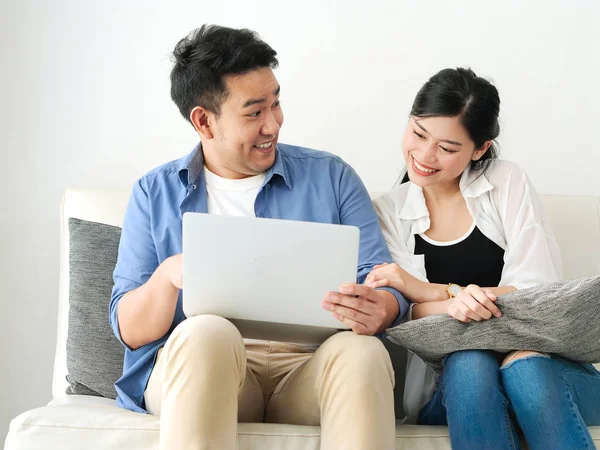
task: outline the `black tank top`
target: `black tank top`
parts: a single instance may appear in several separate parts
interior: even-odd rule
[[[415,254],[424,255],[426,272],[429,282],[444,284],[453,283],[463,286],[475,284],[481,287],[498,287],[504,264],[504,250],[488,238],[475,226],[467,236],[455,242],[449,244],[428,242],[429,238],[415,235]]]

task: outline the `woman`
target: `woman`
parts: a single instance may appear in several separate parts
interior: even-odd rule
[[[502,315],[494,303],[500,294],[560,279],[562,271],[558,246],[542,210],[539,197],[522,169],[510,162],[498,160],[494,141],[499,133],[498,117],[500,101],[495,87],[469,69],[445,69],[431,78],[419,91],[413,105],[402,146],[408,171],[401,185],[374,202],[395,264],[377,266],[365,281],[372,287],[393,286],[414,303],[409,319],[414,320],[434,314],[447,314],[463,322],[491,320]],[[448,425],[452,447],[456,449],[519,449],[517,430],[520,426],[530,449],[579,449],[595,447],[586,425],[600,425],[600,373],[591,366],[536,352],[513,352],[505,356],[491,351],[472,350],[454,353],[446,358],[443,371],[436,387],[431,373],[415,355],[411,355],[407,377],[405,405],[409,420],[431,425]]]

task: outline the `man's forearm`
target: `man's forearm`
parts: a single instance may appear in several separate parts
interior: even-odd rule
[[[395,305],[397,305],[397,310],[394,308],[390,308],[390,311],[394,311],[396,313],[390,315],[391,320],[387,320],[384,324],[385,325],[381,331],[385,330],[386,328],[393,327],[399,324],[401,320],[406,314],[408,311],[409,306],[409,302],[405,298],[399,291],[394,288],[388,287],[382,287],[377,290],[383,290],[391,293],[394,299]]]
[[[162,263],[145,284],[134,290],[127,292],[120,300],[117,307],[117,314],[121,338],[130,348],[135,349],[161,338],[166,334],[172,323],[175,313],[179,291],[171,282],[166,275],[165,267]]]

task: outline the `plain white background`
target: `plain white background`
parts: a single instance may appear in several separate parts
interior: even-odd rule
[[[502,98],[501,155],[524,166],[540,192],[600,195],[598,123],[600,55],[600,3],[593,0],[472,1],[308,1],[180,1],[2,0],[0,7],[0,185],[2,196],[0,228],[0,362],[0,438],[5,435],[10,419],[24,410],[45,404],[51,398],[51,378],[56,329],[59,227],[59,205],[62,191],[68,187],[131,186],[136,178],[155,166],[188,153],[197,140],[192,128],[180,116],[169,95],[170,52],[181,37],[204,22],[254,29],[280,53],[280,67],[276,73],[282,87],[282,99],[286,120],[280,140],[337,153],[354,166],[369,189],[380,191],[392,187],[402,169],[401,139],[414,94],[430,75],[445,67],[468,66],[496,83]]]

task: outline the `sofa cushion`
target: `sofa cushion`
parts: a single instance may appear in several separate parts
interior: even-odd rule
[[[119,408],[113,400],[98,397],[76,396],[65,396],[54,400],[48,406],[27,411],[13,420],[6,441],[5,450],[21,450],[37,448],[43,448],[47,450],[80,450],[83,446],[86,450],[139,449],[159,449],[159,417],[132,412]],[[318,450],[320,445],[320,427],[277,424],[251,423],[243,423],[238,425],[238,449],[243,450]],[[435,426],[397,425],[395,450],[450,450],[450,445],[447,427]],[[600,427],[589,427],[596,446],[600,446]]]
[[[113,384],[122,374],[124,348],[114,335],[110,327],[108,317],[108,309],[113,283],[112,274],[116,264],[121,228],[74,218],[69,218],[69,271],[70,275],[69,290],[69,320],[67,342],[68,394],[95,395],[114,399],[117,395]]]
[[[457,351],[472,349],[485,349],[506,352],[513,350],[532,350],[559,355],[579,362],[594,363],[600,362],[600,276],[557,282],[516,291],[500,296],[495,302],[502,312],[502,317],[479,322],[463,323],[447,315],[437,315],[406,322],[387,331],[392,341],[414,352],[435,370],[441,370],[444,356]]]
[[[21,450],[35,448],[70,450],[79,450],[84,446],[86,450],[139,449],[159,449],[159,418],[155,416],[131,412],[117,407],[115,401],[103,398],[82,396],[68,396],[53,400],[48,406],[31,410],[19,416],[12,421],[4,450]],[[318,450],[320,445],[320,427],[277,424],[251,423],[243,423],[238,425],[238,449],[243,450]],[[450,449],[446,427],[434,427],[398,426],[396,449]]]

